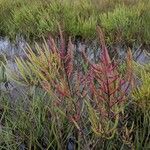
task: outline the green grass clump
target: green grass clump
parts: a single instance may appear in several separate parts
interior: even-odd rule
[[[149,111],[150,105],[150,64],[143,65],[137,64],[136,63],[135,69],[138,75],[138,77],[140,81],[139,85],[137,87],[133,92],[133,98],[134,98],[136,102],[143,111],[143,112],[148,111]]]
[[[133,102],[136,103],[137,107],[136,109],[137,115],[135,118],[136,128],[137,129],[135,132],[135,141],[136,149],[148,149],[150,146],[150,140],[149,142],[150,134],[150,97],[150,64],[144,64],[144,65],[136,63],[134,69],[135,67],[135,72],[137,76],[138,80],[139,81],[137,86],[136,87],[133,91],[132,95],[133,99]]]
[[[108,36],[108,41],[110,41],[113,43],[118,42],[122,43],[125,39],[128,43],[137,42],[142,42],[144,38],[145,37],[149,37],[147,36],[149,35],[145,36],[145,32],[148,32],[149,28],[147,25],[147,27],[142,25],[147,19],[145,18],[143,14],[147,9],[144,3],[139,3],[138,5],[131,7],[130,7],[123,5],[116,6],[116,7],[113,11],[107,12],[101,15],[100,14],[100,19],[102,26],[105,30]],[[145,38],[144,42],[148,41]],[[149,16],[147,13],[147,17]]]
[[[149,9],[149,1],[147,0],[143,1],[139,0],[122,0],[116,0],[112,1],[108,0],[104,1],[104,0],[99,1],[95,0],[74,0],[76,1],[66,0],[61,1],[59,0],[39,0],[37,1],[33,0],[32,2],[28,0],[22,1],[24,0],[10,0],[9,3],[5,0],[0,0],[0,4],[1,8],[0,13],[0,33],[8,37],[15,38],[17,34],[26,37],[28,40],[41,38],[42,36],[46,36],[50,33],[56,36],[59,34],[58,29],[58,23],[62,26],[63,31],[65,32],[67,36],[80,36],[85,39],[91,39],[95,38],[95,29],[97,25],[102,26],[105,30],[106,34],[109,44],[112,43],[120,42],[131,43],[137,42],[138,43],[144,43],[148,44],[150,40],[149,29],[150,16]]]
[[[6,95],[1,95],[0,104],[1,102],[1,108],[0,117],[1,121],[0,130],[0,149],[16,149],[21,148],[21,144],[22,145],[27,149],[41,149],[45,148],[50,149],[59,149],[63,148],[62,144],[60,143],[65,143],[65,140],[70,132],[71,134],[71,128],[69,127],[70,125],[66,122],[64,118],[59,116],[56,117],[54,113],[54,109],[52,109],[51,104],[51,98],[44,92],[40,89],[36,88],[37,89],[32,89],[32,93],[31,90],[23,99],[23,95],[21,96],[17,96],[17,100],[11,101],[13,99],[10,99],[9,95],[5,94]],[[58,121],[59,118],[59,123]]]

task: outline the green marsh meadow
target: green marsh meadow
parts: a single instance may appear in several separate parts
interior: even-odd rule
[[[150,149],[150,10],[150,0],[50,0],[0,0],[0,150],[146,150]]]

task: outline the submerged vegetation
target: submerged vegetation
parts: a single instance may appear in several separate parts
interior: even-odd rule
[[[62,28],[65,32],[66,35],[77,37],[81,37],[84,39],[92,39],[96,37],[95,30],[97,25],[99,25],[105,30],[107,43],[123,43],[121,42],[130,43],[140,43],[149,44],[150,38],[149,29],[150,31],[150,12],[149,14],[150,6],[150,0],[116,0],[112,1],[108,0],[73,0],[75,1],[67,0],[14,0],[9,0],[9,4],[6,0],[0,0],[0,33],[8,36],[13,39],[18,35],[26,37],[28,39],[35,39],[43,37],[41,36],[46,36],[50,33],[57,36],[59,32],[58,27],[57,29],[58,24],[61,24]]]
[[[2,37],[6,36],[10,39],[14,40],[19,37],[25,39],[29,44],[25,43],[25,47],[22,53],[11,57],[7,54],[0,51],[0,150],[103,150],[143,150],[150,149],[150,59],[144,65],[137,60],[144,51],[146,57],[150,58],[150,53],[144,49],[149,50],[150,38],[150,0],[48,0],[8,0],[0,0],[0,34]],[[140,50],[137,54],[133,48],[134,46]],[[126,51],[119,47],[128,48]]]

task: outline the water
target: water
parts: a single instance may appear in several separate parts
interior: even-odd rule
[[[24,55],[23,50],[24,47],[25,49],[26,44],[25,40],[22,38],[17,39],[17,37],[15,43],[11,43],[7,38],[4,38],[0,37],[0,55],[3,54],[4,54],[10,59],[8,60],[12,59],[13,60],[15,56],[20,56]]]
[[[5,55],[7,58],[8,62],[7,66],[12,70],[16,70],[17,68],[17,67],[14,61],[15,56],[22,56],[24,55],[23,50],[24,47],[25,49],[26,43],[21,37],[19,40],[17,38],[15,44],[11,42],[6,38],[0,37],[0,56],[3,55]],[[6,82],[7,83],[4,78],[5,83],[1,82],[0,85],[0,91],[8,92],[8,90],[13,100],[17,99],[19,93],[22,93],[22,88],[17,86],[12,81],[10,86],[10,83],[9,86],[9,90],[6,86]],[[3,82],[3,79],[2,80]]]
[[[145,50],[143,50],[139,48],[136,48],[132,49],[132,51],[133,59],[137,62],[141,64],[145,64],[150,63],[150,53],[149,53]],[[121,59],[125,58],[126,54],[126,50],[121,48],[122,49],[118,49],[118,54],[120,59]]]
[[[22,38],[16,38],[15,44],[10,42],[7,38],[4,38],[0,37],[0,55],[3,54],[8,55],[6,56],[10,59],[8,60],[13,60],[15,56],[22,56],[23,58],[24,54],[23,50],[26,46],[26,41]],[[142,50],[139,48],[135,48],[131,51],[133,52],[133,56],[134,60],[135,60],[140,63],[142,64],[147,63],[149,63],[150,61],[150,55],[146,50]],[[84,44],[78,43],[78,44],[77,48],[79,52],[81,51],[82,47],[87,47],[87,52],[90,56],[91,61],[92,60],[94,59],[94,54],[93,52],[97,50],[98,52],[99,50],[98,46],[97,48],[95,43],[94,47],[93,45],[88,47]],[[125,58],[126,54],[126,49],[124,48],[119,48],[118,46],[117,51],[118,57],[121,59]],[[96,53],[95,55],[97,56],[100,54]]]
[[[17,56],[25,58],[25,55],[23,50],[26,46],[27,43],[26,42],[23,38],[16,38],[16,40],[14,43],[10,42],[7,38],[4,38],[0,37],[0,55],[5,54],[7,57],[8,61],[8,65],[10,69],[15,70],[17,69],[17,67],[14,61],[14,58]],[[85,47],[88,56],[91,61],[97,61],[99,58],[100,52],[100,48],[95,41],[89,46],[88,46],[80,42],[79,41],[77,45],[76,43],[75,50],[76,60],[76,64],[80,63],[80,62],[82,58],[81,53],[82,49],[84,49]],[[141,64],[150,63],[150,53],[149,53],[145,50],[141,50],[140,47],[135,47],[132,51],[133,55],[133,59],[139,63]],[[126,49],[127,48],[120,48],[119,46],[116,48],[110,48],[115,51],[113,51],[113,56],[117,55],[117,59],[124,61],[126,54],[127,54]]]

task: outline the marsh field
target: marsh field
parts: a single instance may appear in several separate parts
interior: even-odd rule
[[[0,150],[150,150],[150,0],[0,0]]]

